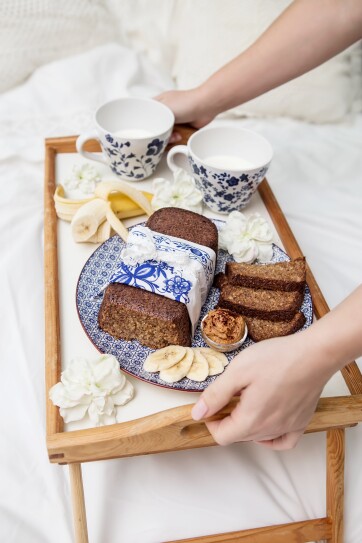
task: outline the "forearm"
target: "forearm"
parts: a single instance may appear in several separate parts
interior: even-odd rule
[[[296,0],[266,31],[253,45],[209,78],[199,89],[204,103],[211,104],[216,114],[248,101],[314,68],[332,57],[362,37],[362,0]]]
[[[362,355],[362,284],[355,291],[333,310],[321,319],[315,323],[308,329],[300,334],[307,345],[311,355],[310,356],[311,363],[314,364],[314,360],[313,353],[317,353],[317,363],[320,364],[320,370],[325,373],[327,379],[334,373],[356,358]]]

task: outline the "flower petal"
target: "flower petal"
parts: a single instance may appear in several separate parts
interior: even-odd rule
[[[64,420],[65,423],[71,422],[83,419],[88,409],[88,404],[83,404],[85,405],[77,405],[72,407],[66,408],[60,408],[60,414]]]
[[[272,260],[273,254],[273,249],[272,244],[257,243],[258,249],[258,257],[257,257],[260,262],[269,262]]]

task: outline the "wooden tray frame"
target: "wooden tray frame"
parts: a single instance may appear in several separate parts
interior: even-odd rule
[[[76,153],[76,136],[47,139],[45,143],[45,180],[44,193],[45,223],[44,249],[45,295],[45,338],[47,417],[47,446],[50,463],[69,464],[74,517],[75,539],[76,543],[87,543],[88,539],[81,465],[84,462],[196,448],[216,445],[204,424],[191,419],[191,405],[181,406],[135,420],[109,426],[68,432],[63,432],[63,423],[58,410],[49,399],[49,389],[60,380],[61,366],[61,356],[59,310],[57,222],[53,198],[56,184],[55,175],[56,154],[61,153]],[[357,365],[354,360],[341,371],[352,396],[320,398],[315,414],[305,432],[326,431],[327,472],[326,477],[327,505],[326,517],[318,519],[195,538],[181,541],[212,543],[222,542],[237,543],[297,543],[325,539],[332,543],[343,543],[344,429],[362,421],[362,377]],[[287,252],[292,259],[303,255],[300,248],[265,178],[259,187],[259,192]],[[307,267],[307,281],[312,294],[315,315],[318,319],[328,312],[329,308],[309,267]],[[185,144],[194,129],[179,126],[178,130]],[[238,400],[234,399],[214,419],[226,416]],[[90,151],[100,151],[97,142],[88,142],[86,148]]]

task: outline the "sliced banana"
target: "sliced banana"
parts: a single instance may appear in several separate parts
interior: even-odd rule
[[[229,361],[224,353],[220,352],[210,348],[204,347],[203,348],[199,348],[200,352],[205,356],[212,356],[218,358],[222,363],[225,368]]]
[[[194,356],[192,364],[190,369],[186,376],[188,378],[194,381],[201,382],[207,378],[209,374],[209,365],[205,356],[197,349],[193,349]]]
[[[224,369],[224,365],[223,360],[219,356],[215,356],[214,351],[211,351],[211,349],[205,348],[200,348],[199,350],[201,353],[206,359],[208,363],[209,367],[209,376],[213,376],[222,373]]]
[[[184,357],[175,365],[167,369],[160,371],[160,378],[164,381],[168,383],[173,383],[179,381],[187,375],[190,369],[193,362],[194,356],[194,352],[192,348],[186,348],[186,353]]]
[[[152,372],[156,372],[161,370],[165,370],[175,365],[183,359],[186,354],[186,348],[178,345],[171,345],[173,346],[168,346],[161,349],[157,350],[149,355],[146,359],[144,363],[144,367],[145,371]]]

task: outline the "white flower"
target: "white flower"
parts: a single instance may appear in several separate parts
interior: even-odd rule
[[[94,166],[88,163],[83,163],[85,164],[79,165],[74,164],[72,170],[71,174],[64,182],[64,186],[69,190],[79,190],[85,194],[93,194],[97,183],[102,180],[99,173]]]
[[[177,168],[174,172],[174,181],[172,182],[163,178],[156,178],[153,183],[154,196],[151,203],[152,207],[156,210],[165,207],[175,207],[190,210],[198,213],[202,213],[202,202],[203,196],[201,191],[196,186],[194,179],[186,172],[180,168]]]
[[[242,213],[238,211],[232,211],[228,217],[225,224],[221,228],[219,232],[219,247],[229,252],[234,258],[236,262],[251,263],[257,259],[262,262],[267,262],[272,259],[273,251],[272,246],[273,234],[268,222],[256,213],[247,217]]]
[[[114,356],[106,354],[95,360],[91,361],[79,357],[73,359],[61,375],[61,381],[52,387],[49,392],[49,397],[54,404],[60,407],[60,413],[66,423],[82,419],[88,413],[90,420],[97,426],[116,423],[116,407],[125,404],[133,398],[134,390],[132,385],[120,370],[118,361]]]

